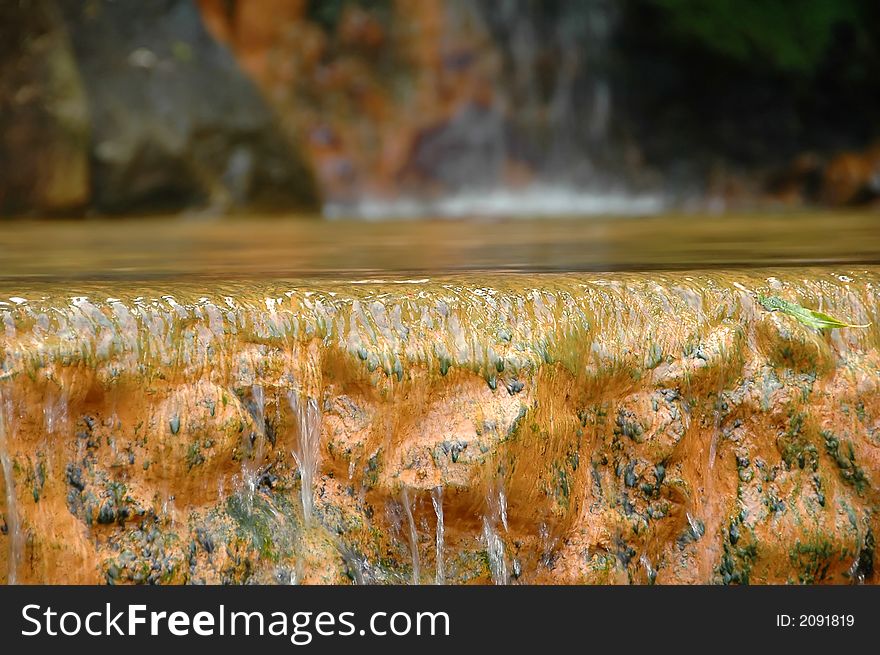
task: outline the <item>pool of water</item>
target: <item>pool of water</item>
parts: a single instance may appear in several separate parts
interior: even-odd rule
[[[199,278],[264,279],[317,276],[342,278],[376,273],[425,274],[476,271],[595,271],[730,268],[824,264],[867,264],[880,262],[880,216],[875,213],[821,212],[737,215],[665,215],[640,217],[437,220],[367,222],[323,219],[316,217],[247,217],[218,221],[173,218],[137,220],[29,221],[6,224],[0,232],[0,280],[123,279],[127,280]]]

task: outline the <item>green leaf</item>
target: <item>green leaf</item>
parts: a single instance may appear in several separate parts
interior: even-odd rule
[[[841,328],[868,328],[870,324],[862,325],[850,324],[821,312],[805,308],[797,304],[785,300],[777,296],[768,296],[758,295],[758,301],[768,311],[779,311],[794,318],[808,327],[819,330]]]

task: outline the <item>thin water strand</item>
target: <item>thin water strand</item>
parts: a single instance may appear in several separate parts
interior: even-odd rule
[[[6,517],[7,533],[9,541],[8,548],[8,561],[7,584],[12,585],[17,584],[17,578],[18,562],[20,558],[20,532],[13,474],[13,468],[8,448],[5,416],[6,412],[6,404],[0,395],[0,464],[2,468],[5,485],[6,503]]]
[[[412,584],[420,584],[420,561],[418,547],[418,534],[411,507],[408,488],[404,486],[401,492],[401,497],[404,510],[408,525],[412,560]]]
[[[443,499],[443,489],[441,485],[433,488],[431,492],[432,502],[436,517],[436,562],[435,583],[438,585],[445,585],[444,544],[444,526]]]
[[[305,398],[295,391],[289,391],[288,396],[289,404],[296,417],[296,424],[298,431],[298,438],[293,454],[299,471],[301,484],[301,496],[304,520],[307,524],[311,523],[314,513],[314,483],[317,472],[320,449],[320,435],[321,413],[317,400],[309,397]]]
[[[264,453],[266,437],[265,406],[265,396],[263,386],[254,383],[251,388],[253,418],[256,429],[253,435],[253,442],[250,446],[250,458],[245,460],[242,466],[242,473],[245,498],[248,508],[252,508],[255,494],[257,489]]]
[[[500,536],[489,518],[484,516],[483,519],[483,532],[482,534],[487,550],[488,561],[493,583],[497,585],[507,585],[509,582],[509,575],[506,560],[504,541]]]

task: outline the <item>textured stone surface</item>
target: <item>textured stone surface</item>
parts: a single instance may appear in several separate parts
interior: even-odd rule
[[[0,535],[0,550],[12,554],[16,579],[27,582],[338,582],[701,583],[874,582],[880,443],[879,269],[813,269],[728,273],[520,275],[344,282],[170,283],[160,289],[138,285],[18,286],[4,297],[3,458],[15,488],[1,506],[5,525],[17,514],[19,528]],[[756,303],[756,292],[769,292],[868,327],[819,333]]]

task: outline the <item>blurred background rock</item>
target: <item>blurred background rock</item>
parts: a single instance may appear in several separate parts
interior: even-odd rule
[[[353,213],[367,200],[436,199],[468,192],[560,188],[633,197],[653,193],[667,206],[704,210],[777,206],[877,204],[880,178],[880,5],[870,0],[714,0],[549,0],[258,0],[13,0],[0,4],[0,213],[5,215],[190,213],[207,215],[259,211],[317,213],[321,208]]]

